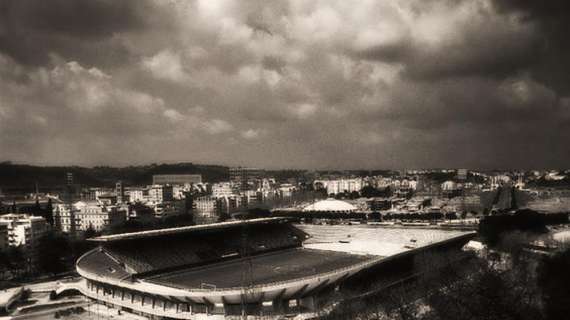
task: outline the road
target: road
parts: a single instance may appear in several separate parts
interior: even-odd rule
[[[55,312],[77,307],[84,307],[88,306],[90,302],[86,301],[82,301],[75,303],[53,308],[47,310],[43,310],[36,312],[34,312],[11,316],[11,319],[15,320],[20,319],[46,319],[50,315],[55,314]]]

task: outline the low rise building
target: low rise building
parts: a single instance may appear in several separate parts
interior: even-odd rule
[[[194,221],[198,224],[202,224],[213,223],[219,221],[222,211],[222,199],[209,196],[205,196],[196,198],[193,202],[193,207]]]
[[[230,180],[231,184],[235,191],[256,190],[261,186],[261,182],[263,174],[263,170],[255,168],[233,167],[229,169],[230,176]]]
[[[173,187],[169,185],[153,185],[149,187],[148,192],[148,202],[150,202],[155,204],[160,203],[167,201],[171,201],[174,199],[173,194]]]
[[[241,193],[241,206],[247,208],[252,208],[262,204],[264,201],[263,192],[259,191],[248,190],[250,191],[245,191]]]
[[[91,228],[96,231],[102,231],[105,227],[120,224],[126,220],[127,210],[121,210],[116,206],[103,204],[99,202],[91,201],[87,202],[83,201],[79,201],[70,206],[66,204],[60,204],[55,207],[54,214],[56,228],[61,232],[73,234],[77,232],[85,231]]]
[[[127,220],[142,221],[149,221],[153,219],[154,219],[154,211],[152,208],[141,203],[133,203],[135,204],[130,204],[128,207]]]
[[[287,183],[285,184],[281,184],[278,189],[279,195],[282,197],[291,197],[293,194],[297,189],[294,185]]]
[[[230,197],[234,194],[234,190],[233,190],[230,182],[219,182],[221,183],[216,183],[212,185],[212,196],[215,197]]]
[[[1,216],[0,217],[0,225],[4,225],[6,232],[3,234],[7,235],[7,246],[22,248],[24,254],[31,267],[36,263],[37,256],[39,252],[39,247],[41,239],[46,234],[49,229],[49,227],[46,221],[43,217],[32,216],[24,214],[6,214]],[[0,238],[2,233],[0,232]]]
[[[148,189],[149,188],[130,188],[125,191],[125,192],[128,196],[131,203],[144,203],[148,201],[149,194]]]
[[[96,231],[100,231],[109,226],[114,226],[123,223],[126,219],[126,210],[119,210],[117,206],[109,206],[94,202],[79,202],[74,205],[79,211],[75,214],[77,230],[80,231],[85,231],[89,229],[92,229]]]
[[[187,213],[186,206],[186,200],[174,200],[176,201],[171,201],[152,204],[150,206],[154,211],[154,216],[157,218],[161,218],[170,216],[179,215]]]
[[[181,200],[186,198],[186,195],[192,191],[192,185],[188,184],[184,185],[175,185],[171,188],[173,188],[173,199],[176,200]]]
[[[353,178],[351,179],[347,179],[325,180],[316,180],[313,184],[321,186],[327,191],[327,194],[336,194],[343,193],[360,192],[363,186],[363,182],[362,178]]]

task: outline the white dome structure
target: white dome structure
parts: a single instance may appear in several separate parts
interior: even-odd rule
[[[307,206],[302,210],[305,212],[353,212],[357,210],[357,208],[351,204],[346,202],[330,198],[329,199],[323,200]]]

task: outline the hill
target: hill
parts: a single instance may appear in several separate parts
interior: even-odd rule
[[[0,165],[0,187],[4,190],[34,190],[36,181],[42,190],[60,189],[66,182],[66,172],[73,173],[75,183],[87,186],[100,187],[112,187],[116,181],[121,180],[127,185],[144,185],[152,183],[152,174],[180,174],[185,173],[202,175],[203,181],[210,182],[216,182],[228,179],[229,171],[228,167],[215,165],[205,165],[189,163],[165,164],[155,164],[139,166],[117,167],[102,166],[94,167],[66,166],[37,166],[21,164],[15,164],[3,161]]]

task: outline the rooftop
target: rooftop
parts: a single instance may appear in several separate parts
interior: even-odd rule
[[[307,206],[302,211],[309,211],[330,212],[349,212],[357,210],[357,208],[351,204],[344,201],[328,198],[330,199],[323,200]]]

